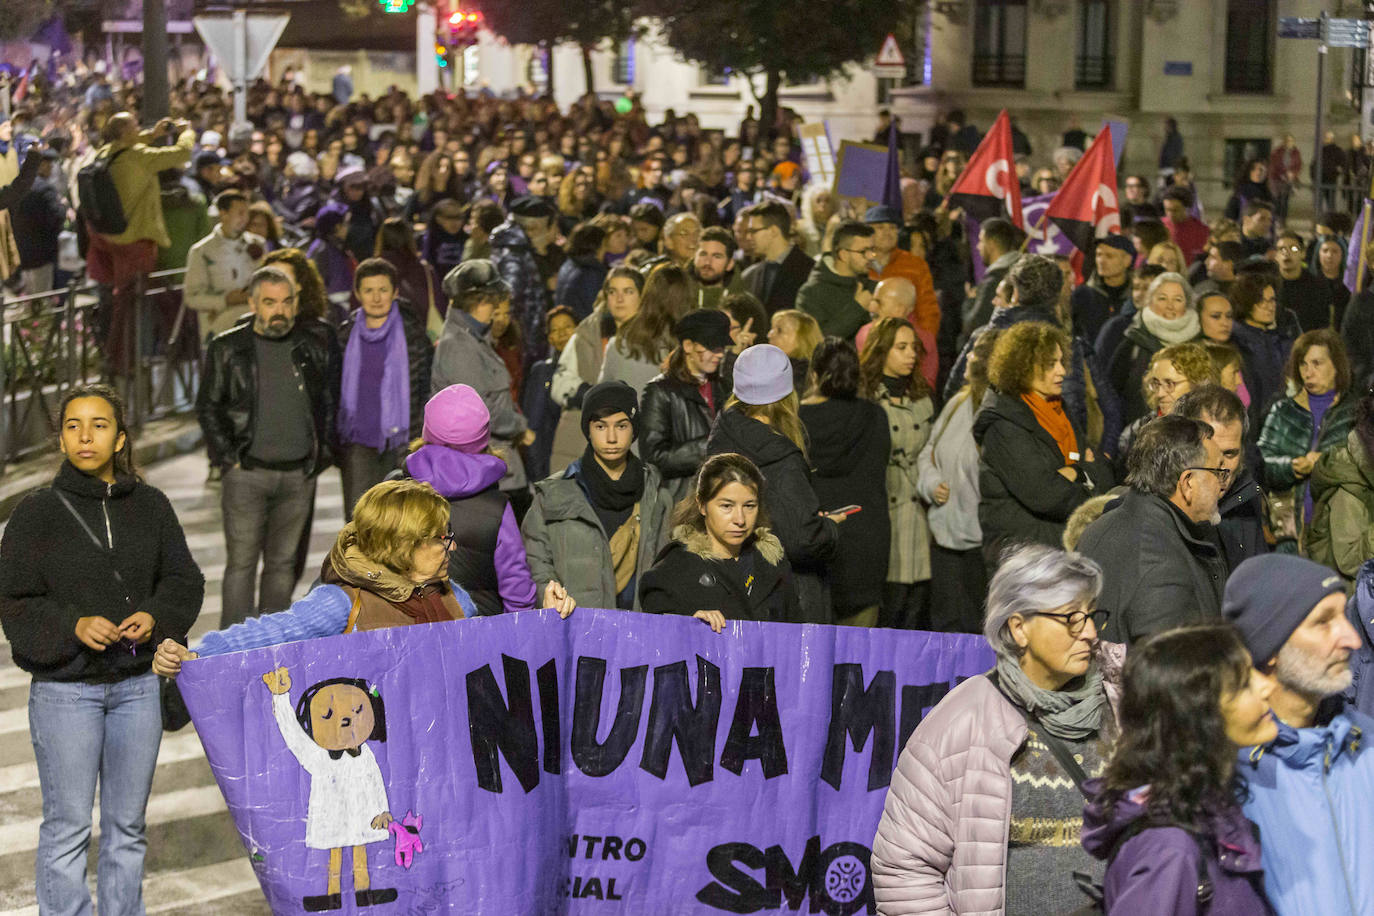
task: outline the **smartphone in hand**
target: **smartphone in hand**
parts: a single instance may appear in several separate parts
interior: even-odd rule
[[[823,512],[824,515],[841,515],[850,516],[862,511],[862,507],[858,505],[850,505],[840,508]]]

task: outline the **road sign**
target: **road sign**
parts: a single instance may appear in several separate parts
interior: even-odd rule
[[[1368,47],[1370,42],[1370,23],[1364,20],[1350,19],[1326,19],[1326,42],[1329,46],[1340,47]]]
[[[270,54],[290,20],[290,14],[247,13],[243,10],[235,10],[229,16],[217,15],[194,16],[193,22],[202,39],[224,68],[234,87],[235,124],[246,123],[246,83],[257,77],[262,71]]]
[[[1322,40],[1327,45],[1337,47],[1368,47],[1370,43],[1370,22],[1361,19],[1337,18],[1280,17],[1277,35],[1281,38],[1310,39]]]
[[[890,33],[886,37],[871,69],[874,75],[879,78],[899,79],[905,76],[906,70],[905,60],[895,36]]]
[[[1318,39],[1321,35],[1321,20],[1316,18],[1296,17],[1280,17],[1278,28],[1278,37],[1283,38],[1310,39]]]

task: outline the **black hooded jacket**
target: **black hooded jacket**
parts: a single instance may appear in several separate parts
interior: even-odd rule
[[[122,476],[110,485],[64,462],[50,487],[34,491],[15,508],[0,544],[0,621],[17,665],[39,680],[110,682],[149,672],[156,645],[165,637],[183,643],[202,606],[205,579],[192,557],[173,508],[164,494],[135,478]],[[132,652],[126,644],[114,644],[97,653],[78,640],[74,629],[80,617],[103,616],[117,625],[139,610],[149,613],[156,624],[151,638]],[[59,498],[59,491],[85,523],[84,529]],[[85,528],[102,542],[98,548]]]
[[[830,565],[833,604],[838,613],[852,613],[881,601],[882,588],[887,576],[890,528],[886,474],[891,446],[887,415],[880,405],[866,400],[833,398],[822,403],[802,405],[799,413],[808,433],[810,458],[813,466],[812,484],[823,510],[834,510],[853,504],[863,510],[847,518],[840,527],[836,559]]]
[[[707,445],[707,454],[739,453],[754,462],[765,478],[763,505],[772,530],[781,542],[786,556],[794,571],[803,622],[833,623],[826,568],[835,554],[839,526],[818,514],[822,508],[813,488],[811,471],[801,450],[786,437],[737,409],[730,409],[718,415]]]

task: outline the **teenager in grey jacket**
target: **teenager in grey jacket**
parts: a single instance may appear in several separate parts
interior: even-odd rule
[[[532,444],[534,435],[512,397],[509,372],[490,342],[491,317],[498,308],[509,307],[510,289],[490,261],[478,259],[464,262],[450,272],[443,281],[443,288],[451,303],[435,352],[431,376],[431,396],[453,384],[466,384],[478,392],[490,412],[490,443],[505,459],[508,470],[500,485],[502,491],[526,492],[527,480],[517,446]]]
[[[658,551],[668,540],[671,506],[656,469],[629,451],[637,430],[638,406],[633,390],[624,382],[600,382],[586,393],[581,421],[588,443],[585,453],[564,470],[535,484],[533,502],[521,525],[530,571],[539,589],[557,580],[579,606],[639,610],[637,577],[650,568]]]

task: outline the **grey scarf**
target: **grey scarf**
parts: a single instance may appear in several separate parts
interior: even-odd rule
[[[996,667],[997,678],[1002,692],[1015,704],[1031,713],[1049,734],[1065,740],[1081,740],[1097,733],[1100,727],[1103,708],[1107,701],[1100,671],[1095,659],[1078,688],[1054,691],[1046,690],[1034,685],[1016,662],[999,657]]]

